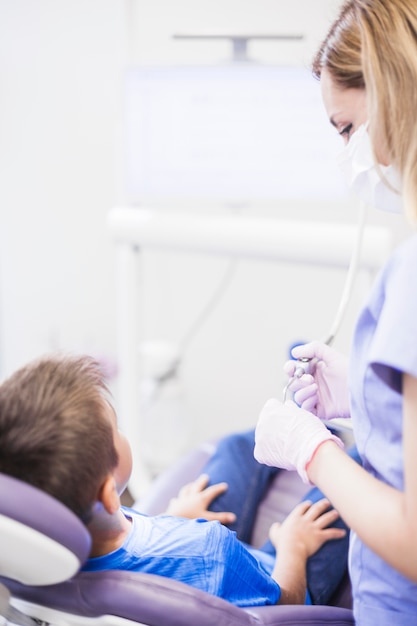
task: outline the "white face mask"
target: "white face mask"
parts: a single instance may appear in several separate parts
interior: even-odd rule
[[[339,165],[347,181],[349,188],[367,204],[381,210],[396,213],[402,213],[401,180],[393,165],[385,166],[376,164],[374,158],[370,139],[367,130],[369,122],[365,122],[352,136],[338,158]]]

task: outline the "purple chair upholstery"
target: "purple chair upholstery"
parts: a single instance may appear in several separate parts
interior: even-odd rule
[[[11,604],[31,616],[54,624],[65,618],[65,623],[80,625],[80,615],[84,625],[104,623],[116,626],[129,623],[150,626],[262,626],[304,626],[313,625],[354,626],[351,609],[338,606],[275,606],[241,609],[223,600],[173,580],[153,575],[116,571],[94,572],[74,572],[66,579],[62,578],[68,566],[67,552],[75,556],[79,568],[88,554],[90,539],[86,529],[75,516],[60,503],[31,486],[4,475],[0,474],[0,581],[11,593]],[[169,498],[175,494],[178,480],[186,473],[185,482],[197,474],[205,459],[199,450],[184,458],[173,470],[156,483],[152,498],[144,499],[144,508],[150,508],[150,500]],[[43,559],[39,558],[38,544],[32,556],[30,549],[33,532],[45,537],[48,554],[57,546],[56,566],[57,572],[55,583],[43,584]],[[9,574],[10,559],[3,559],[3,548],[9,540],[13,545],[15,526],[19,540],[27,527],[28,539],[25,550],[16,550],[16,560]],[[36,568],[27,561],[36,558]],[[169,494],[169,482],[174,490]],[[51,536],[52,544],[47,544]],[[46,577],[51,578],[48,570]],[[61,566],[61,559],[66,567]]]

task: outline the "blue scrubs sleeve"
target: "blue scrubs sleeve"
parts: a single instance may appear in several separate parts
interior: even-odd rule
[[[379,298],[383,298],[383,302],[379,302],[380,314],[371,346],[369,360],[376,374],[386,383],[397,392],[401,392],[401,374],[405,372],[417,377],[417,352],[416,348],[417,328],[417,285],[415,273],[417,266],[417,237],[412,236],[390,260],[383,278],[383,288],[379,293]]]

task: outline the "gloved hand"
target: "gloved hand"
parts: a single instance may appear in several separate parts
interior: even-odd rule
[[[347,381],[348,363],[347,357],[322,342],[315,341],[293,348],[292,353],[295,359],[306,358],[312,359],[310,366],[311,373],[302,375],[291,383],[290,389],[294,394],[292,399],[302,408],[313,413],[322,419],[345,418],[350,417],[349,396]],[[291,360],[284,365],[284,370],[288,376],[292,377],[297,366],[297,361]]]
[[[266,465],[297,471],[305,483],[309,483],[307,472],[307,467],[317,449],[324,441],[333,440],[343,449],[344,443],[329,431],[319,419],[311,413],[299,408],[294,402],[288,401],[284,404],[276,399],[269,399],[260,413],[255,432],[255,444],[254,455],[257,461]]]

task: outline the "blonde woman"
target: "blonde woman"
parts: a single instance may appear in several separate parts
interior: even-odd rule
[[[355,620],[358,626],[417,626],[417,279],[417,235],[413,235],[395,251],[378,277],[358,320],[352,344],[349,362],[334,350],[318,342],[295,348],[292,356],[312,359],[313,373],[302,377],[293,384],[295,403],[269,399],[261,413],[256,430],[255,457],[263,463],[297,470],[304,479],[317,485],[331,501],[351,528],[350,561]],[[323,100],[329,119],[345,143],[341,164],[353,188],[367,203],[386,210],[403,210],[414,225],[417,220],[417,0],[351,0],[345,3],[314,60],[313,71],[321,81]],[[356,442],[364,467],[353,462],[344,452],[342,442],[328,431],[319,418],[352,417]],[[295,367],[294,362],[286,364],[286,371],[292,377]]]

